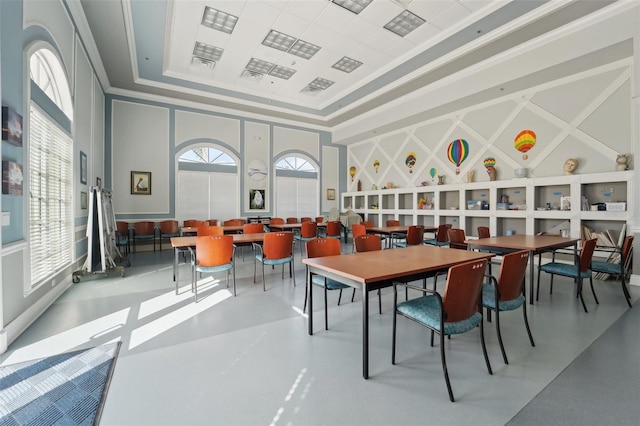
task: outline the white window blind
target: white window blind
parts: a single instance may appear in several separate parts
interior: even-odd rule
[[[72,241],[73,223],[71,195],[72,183],[72,140],[60,127],[36,106],[33,102],[30,109],[29,146],[29,190],[30,194],[29,217],[29,236],[31,280],[31,288],[35,287],[43,281],[71,264],[73,250]]]
[[[278,176],[276,179],[277,188],[276,199],[276,216],[281,217],[316,217],[318,210],[318,184],[317,179],[308,179]]]
[[[196,219],[200,220],[215,219],[225,220],[238,217],[239,196],[238,191],[238,174],[207,172],[199,172],[179,170],[178,177],[176,216],[181,221],[188,219]]]

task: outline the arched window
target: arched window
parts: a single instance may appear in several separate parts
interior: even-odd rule
[[[72,203],[73,175],[73,143],[70,133],[70,119],[72,115],[71,97],[64,71],[58,58],[49,49],[38,49],[29,56],[31,84],[31,97],[29,109],[29,137],[28,141],[29,187],[29,242],[31,275],[30,286],[34,288],[50,280],[52,276],[66,268],[72,263],[73,249],[73,207]],[[44,99],[43,93],[53,101],[54,105]]]
[[[180,156],[179,160],[180,162],[195,163],[214,164],[219,165],[236,166],[236,161],[229,155],[219,149],[208,147],[198,147],[185,152]]]
[[[300,156],[287,156],[275,162],[276,174],[276,216],[283,217],[314,217],[318,215],[319,211],[319,195],[318,174],[316,166],[309,160]]]
[[[281,159],[276,165],[276,170],[288,170],[306,172],[316,172],[316,168],[308,161],[304,158],[292,156]]]

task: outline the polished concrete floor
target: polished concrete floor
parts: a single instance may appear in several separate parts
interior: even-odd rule
[[[86,277],[73,286],[0,356],[0,363],[6,364],[119,340],[123,342],[102,416],[101,425],[402,425],[639,424],[639,408],[638,306],[628,309],[618,282],[595,282],[600,304],[596,306],[587,288],[584,295],[590,312],[584,313],[570,281],[557,277],[552,296],[544,285],[539,303],[527,307],[536,347],[529,346],[520,310],[502,315],[503,335],[510,364],[503,363],[495,333],[495,323],[486,323],[485,332],[494,374],[488,375],[480,349],[479,332],[474,330],[446,341],[447,360],[456,403],[449,402],[441,368],[439,347],[429,347],[427,330],[399,317],[397,365],[391,365],[392,289],[383,290],[383,315],[378,315],[373,294],[370,315],[370,380],[362,379],[360,294],[352,304],[349,291],[337,307],[337,292],[329,292],[329,330],[325,332],[322,317],[322,291],[314,289],[314,336],[307,335],[307,321],[302,309],[305,294],[303,266],[296,252],[296,287],[286,273],[283,281],[280,269],[267,269],[267,291],[263,293],[261,283],[253,284],[253,264],[250,253],[243,262],[241,253],[237,261],[237,297],[233,297],[221,280],[204,283],[200,301],[196,304],[187,285],[188,267],[182,263],[180,295],[176,295],[172,278],[171,251],[132,254],[124,279],[118,275]],[[632,297],[637,304],[640,288],[631,287]]]

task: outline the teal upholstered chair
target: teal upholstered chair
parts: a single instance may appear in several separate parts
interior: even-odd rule
[[[295,235],[295,239],[300,242],[300,248],[301,256],[304,256],[304,252],[303,252],[305,244],[309,241],[317,237],[317,223],[313,221],[307,221],[301,223],[300,233]]]
[[[254,284],[256,281],[256,268],[258,261],[262,266],[262,272],[263,290],[266,291],[266,287],[264,269],[264,265],[282,265],[282,277],[284,280],[284,265],[288,263],[290,271],[290,277],[293,277],[294,287],[296,283],[295,281],[293,247],[293,238],[294,234],[290,232],[271,232],[265,234],[263,244],[253,244],[255,252],[254,263]]]
[[[404,247],[423,244],[424,232],[424,226],[418,225],[413,225],[408,228],[406,235],[398,236],[399,237],[391,236],[394,240],[394,247]]]
[[[438,246],[449,246],[448,234],[448,230],[453,226],[450,224],[440,224],[436,232],[436,238],[425,239],[424,242],[426,244]]]
[[[154,252],[156,249],[156,230],[155,223],[150,221],[142,221],[134,223],[133,234],[134,252],[136,252],[136,246],[137,242],[142,241],[152,241]]]
[[[631,263],[633,247],[633,236],[626,236],[622,246],[619,258],[619,262],[611,261],[596,261],[592,260],[591,267],[592,272],[620,276],[622,289],[629,308],[632,306],[629,291],[627,287],[627,277]]]
[[[577,296],[581,301],[584,311],[588,312],[582,293],[582,287],[583,279],[590,278],[591,290],[597,305],[599,303],[591,279],[592,273],[590,266],[597,239],[593,239],[584,241],[582,247],[580,255],[573,264],[564,263],[555,261],[555,251],[551,262],[544,264],[541,263],[541,253],[539,256],[538,276],[536,294],[536,300],[539,300],[540,279],[542,271],[551,274],[550,287],[550,294],[552,293],[553,285],[553,275],[559,275],[572,278],[577,286]]]
[[[308,241],[306,244],[307,257],[311,258],[336,255],[341,255],[341,243],[339,238],[318,238]],[[312,280],[312,284],[323,288],[324,290],[325,329],[328,330],[327,292],[330,290],[339,290],[338,305],[340,304],[343,289],[351,288],[349,286],[332,279],[319,275],[313,275]],[[307,287],[305,287],[305,295],[303,311],[306,312],[307,296]],[[307,281],[309,274],[307,272]]]
[[[159,227],[159,240],[160,252],[162,249],[162,239],[169,240],[173,237],[177,237],[180,236],[180,231],[178,221],[174,220],[166,220],[160,222]]]
[[[504,362],[508,365],[508,359],[504,348],[500,324],[501,312],[514,310],[522,307],[525,325],[531,345],[535,347],[535,345],[528,322],[526,308],[525,275],[528,262],[528,251],[520,251],[504,255],[503,258],[497,280],[494,276],[490,276],[490,284],[483,284],[482,303],[488,312],[486,317],[490,318],[490,312],[495,312],[496,322],[496,330],[498,339]]]
[[[198,281],[197,276],[199,272],[201,277],[203,273],[212,274],[222,272],[227,272],[227,289],[229,286],[229,277],[233,272],[233,295],[236,296],[235,270],[234,255],[235,245],[234,247],[232,235],[212,235],[207,236],[197,236],[195,251],[190,247],[192,258],[192,290],[194,293],[194,300],[198,303]]]
[[[396,339],[397,317],[401,315],[431,330],[431,345],[433,347],[434,333],[438,333],[440,337],[440,353],[444,376],[450,400],[454,402],[454,397],[449,379],[445,353],[445,335],[461,334],[479,328],[480,332],[482,349],[489,374],[493,374],[486,349],[483,325],[483,311],[481,301],[481,291],[487,262],[485,258],[479,261],[468,262],[451,267],[448,274],[444,294],[440,295],[437,291],[407,284],[394,283],[394,310],[392,340],[392,364],[396,365]],[[398,286],[406,286],[423,293],[421,297],[398,303]]]

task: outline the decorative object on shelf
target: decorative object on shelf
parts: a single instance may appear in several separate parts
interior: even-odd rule
[[[474,181],[474,171],[472,170],[468,170],[466,176],[467,182],[470,183]]]
[[[509,196],[506,194],[502,194],[501,197],[501,203],[509,203]]]
[[[569,196],[561,196],[560,201],[560,210],[566,211],[571,210],[571,197]]]
[[[21,147],[22,145],[22,117],[12,107],[2,106],[2,140],[5,140],[14,145]]]
[[[574,158],[570,158],[565,161],[563,166],[564,174],[567,175],[573,175],[578,165],[578,160]]]
[[[536,144],[536,134],[531,130],[523,130],[518,134],[514,140],[514,147],[519,151],[523,153],[522,159],[527,160],[529,155],[525,154]]]
[[[380,166],[380,161],[378,160],[374,160],[373,162],[373,166],[375,170],[376,174],[377,173]]]
[[[409,168],[409,172],[410,174],[412,173],[412,169],[416,162],[416,154],[413,152],[409,152],[406,157],[405,162],[406,166]]]
[[[631,162],[631,158],[630,154],[619,154],[616,159],[616,163],[615,170],[617,171],[621,171],[628,170],[630,162]]]
[[[351,166],[349,170],[349,173],[351,177],[351,181],[353,182],[354,177],[356,173],[356,169],[357,170],[355,166]]]
[[[446,176],[444,175],[440,175],[436,176],[438,177],[438,183],[436,184],[441,185],[445,184],[445,180]]]
[[[23,166],[13,161],[7,160],[2,160],[2,193],[10,195],[23,195]]]
[[[151,172],[131,171],[131,194],[140,195],[151,195]]]
[[[467,141],[463,139],[456,139],[450,143],[447,150],[448,158],[450,162],[456,165],[456,174],[461,173],[459,168],[463,161],[468,157],[469,151],[469,146]]]
[[[434,179],[437,173],[437,170],[435,168],[431,168],[429,172],[430,175],[432,179],[433,182],[434,180]]]
[[[426,202],[425,198],[421,197],[418,201],[418,209],[424,209]]]
[[[379,187],[375,184],[372,184],[371,189],[373,190],[377,190],[378,188]]]
[[[426,181],[422,181],[421,184],[421,186],[428,186],[428,182]]]
[[[527,169],[525,168],[518,168],[513,170],[516,177],[517,178],[526,178],[527,176]]]
[[[488,157],[483,160],[483,164],[486,169],[490,179],[490,181],[495,181],[497,176],[497,172],[495,168],[496,160],[492,157]]]
[[[362,185],[361,180],[358,180],[357,183],[357,190],[359,193],[362,189]]]

